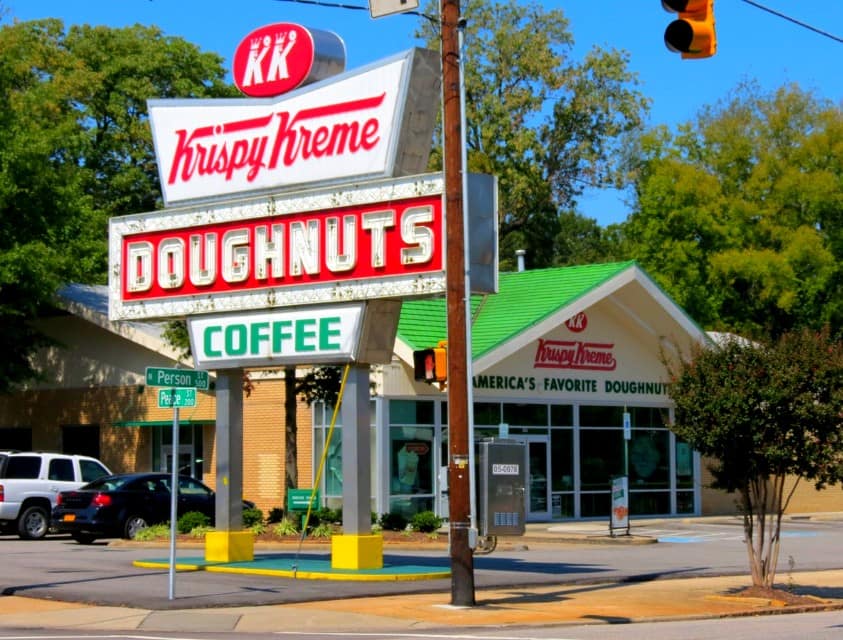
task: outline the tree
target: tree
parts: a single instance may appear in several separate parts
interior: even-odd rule
[[[843,343],[831,339],[828,329],[818,332],[807,330],[785,333],[776,342],[755,343],[735,337],[716,347],[696,347],[687,359],[664,358],[672,382],[669,393],[675,404],[675,423],[670,429],[709,459],[715,487],[738,494],[753,585],[772,589],[776,574],[782,517],[799,482],[811,481],[818,490],[843,479]]]
[[[738,87],[733,94],[712,107],[705,108],[694,121],[681,126],[673,134],[662,126],[643,135],[627,153],[635,191],[633,212],[622,226],[627,255],[637,259],[693,318],[707,327],[754,337],[775,337],[793,328],[830,326],[836,335],[843,327],[843,108],[819,99],[793,85],[766,94],[750,83]]]
[[[469,170],[494,175],[499,178],[501,269],[513,268],[516,249],[526,249],[531,265],[541,267],[558,263],[553,240],[561,230],[559,215],[576,210],[576,201],[586,188],[620,184],[621,175],[614,159],[621,138],[639,128],[649,103],[635,88],[638,79],[628,70],[628,54],[595,48],[579,63],[570,60],[573,38],[562,10],[546,10],[535,2],[468,0],[463,13],[467,21],[463,59],[466,91],[466,140]],[[439,49],[440,35],[433,21],[422,21],[418,34],[430,49]],[[437,139],[431,159],[432,169],[441,167],[441,145]],[[427,14],[438,15],[435,3],[428,4]]]
[[[39,376],[30,365],[29,355],[48,342],[36,327],[35,319],[53,305],[55,292],[66,282],[105,282],[107,270],[107,219],[113,215],[154,208],[159,205],[158,180],[146,111],[147,98],[233,95],[234,90],[224,82],[225,71],[218,55],[203,53],[180,38],[165,37],[157,28],[138,26],[118,29],[73,25],[66,30],[60,20],[41,20],[0,26],[0,336],[4,357],[0,365],[0,393]]]

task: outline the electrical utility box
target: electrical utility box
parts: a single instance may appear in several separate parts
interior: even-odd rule
[[[525,531],[525,519],[526,453],[525,444],[514,440],[491,438],[478,441],[477,470],[477,514],[478,532],[480,536],[523,535]]]

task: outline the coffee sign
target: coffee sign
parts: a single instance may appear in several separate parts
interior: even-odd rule
[[[345,67],[345,47],[341,38],[332,32],[310,29],[293,23],[277,23],[263,26],[251,32],[241,41],[234,54],[232,65],[232,75],[237,86],[245,95],[258,98],[278,96],[300,86],[312,83],[342,73]]]

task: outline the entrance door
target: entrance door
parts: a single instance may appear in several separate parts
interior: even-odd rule
[[[192,453],[192,445],[180,445],[178,451],[178,471],[179,475],[195,476],[194,463]],[[173,452],[172,447],[168,445],[164,445],[162,449],[164,465],[163,472],[172,473],[172,466]]]
[[[514,439],[526,443],[526,469],[527,473],[526,502],[526,520],[531,521],[545,521],[550,519],[550,484],[549,480],[550,468],[549,445],[549,436],[514,436]]]

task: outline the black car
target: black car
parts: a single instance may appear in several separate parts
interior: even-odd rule
[[[76,490],[60,492],[53,512],[51,525],[58,533],[69,533],[78,543],[89,544],[98,538],[120,537],[131,539],[141,530],[152,524],[169,522],[171,512],[171,496],[170,489],[172,478],[169,473],[132,473],[106,476],[87,484]],[[209,516],[213,525],[215,512],[215,493],[198,480],[185,476],[179,476],[177,511],[179,517],[188,512],[197,511]],[[252,504],[244,502],[244,507]]]

